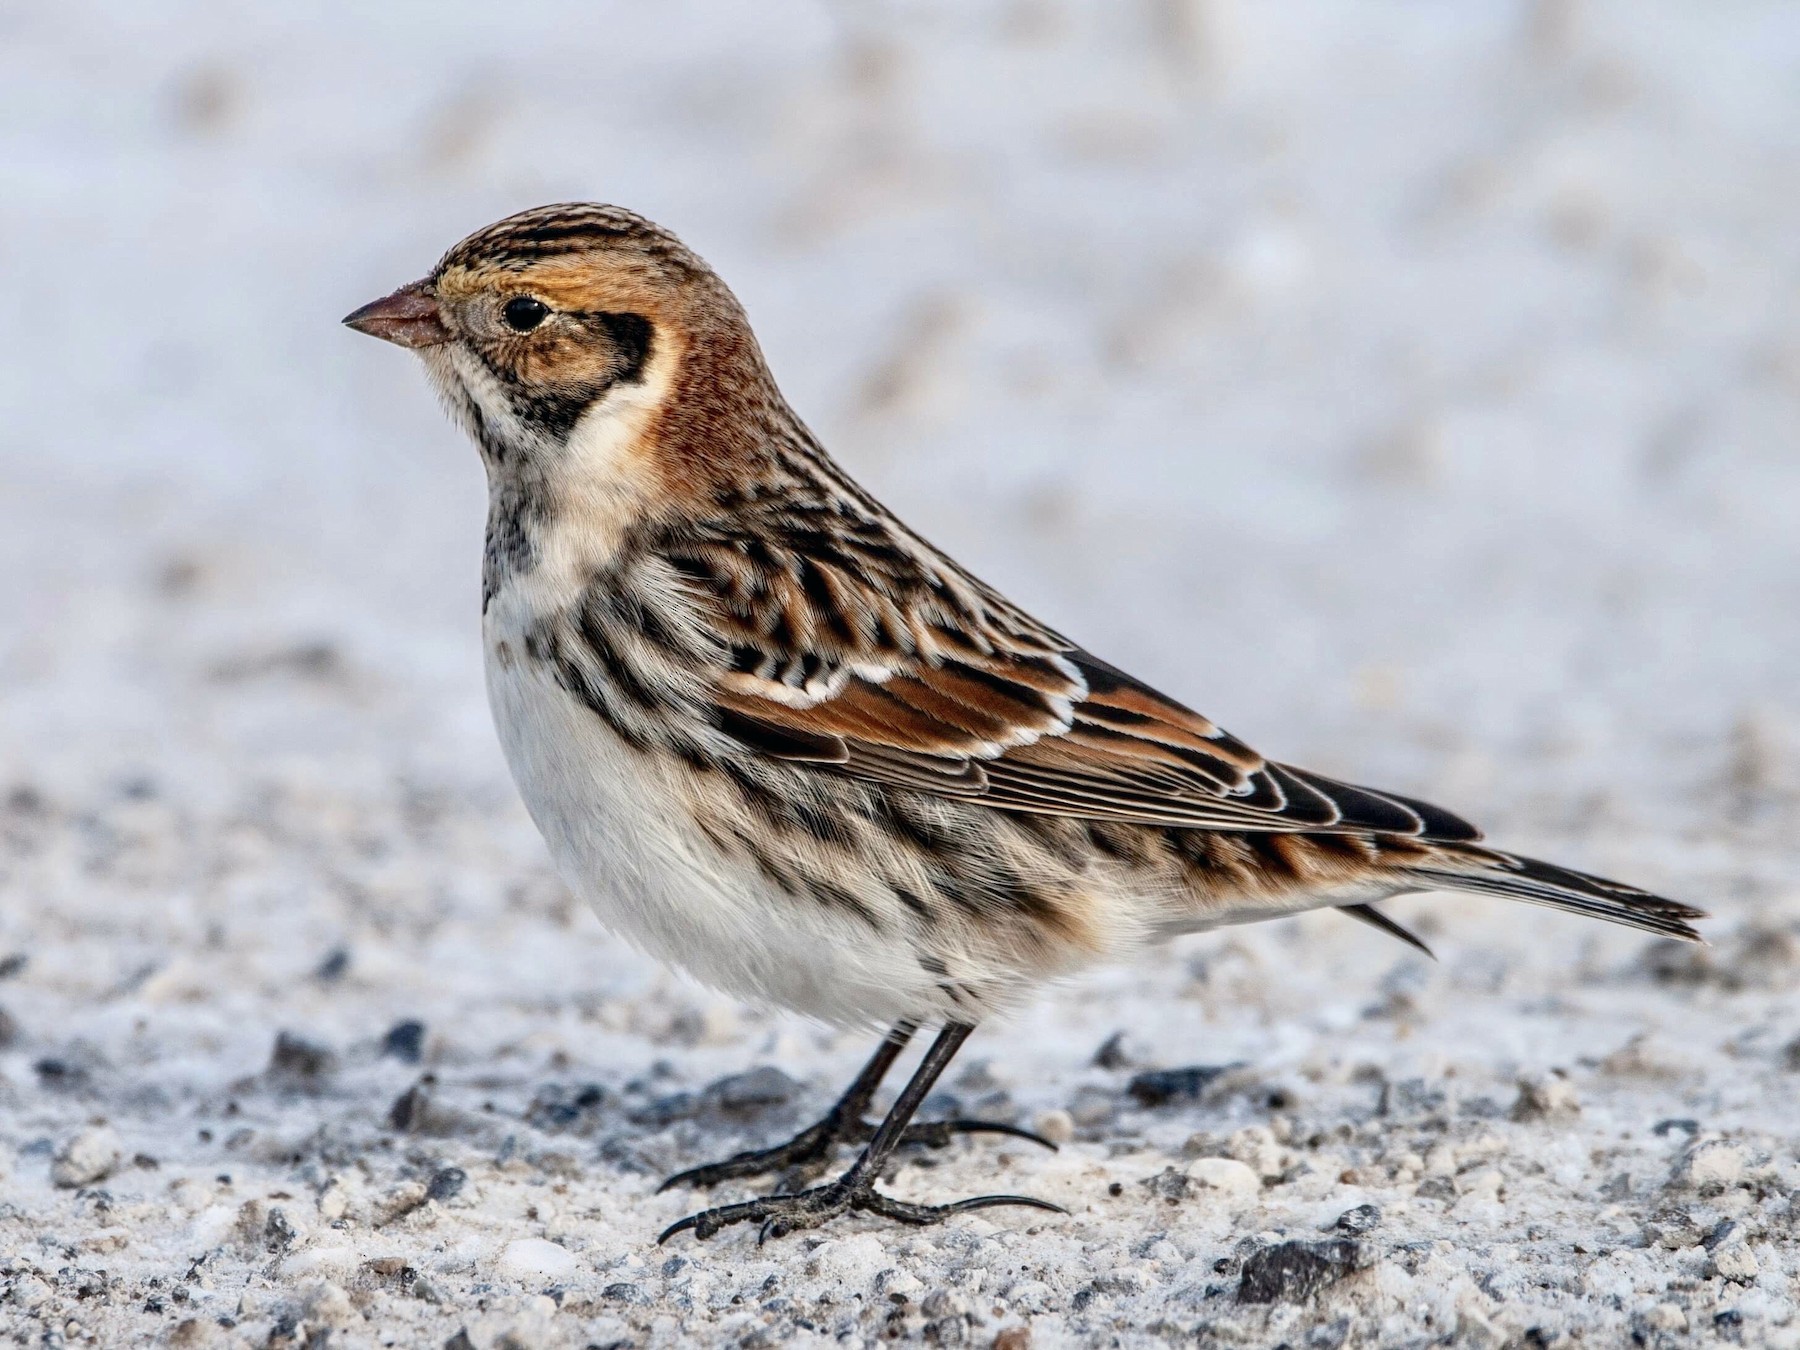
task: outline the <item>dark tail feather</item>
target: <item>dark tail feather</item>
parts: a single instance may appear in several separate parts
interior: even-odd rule
[[[1408,870],[1429,887],[1495,894],[1629,926],[1655,935],[1697,942],[1704,941],[1687,921],[1706,918],[1706,912],[1617,882],[1532,859],[1480,847],[1448,845],[1439,852],[1441,861]]]
[[[1427,944],[1410,930],[1369,904],[1356,904],[1339,907],[1342,912],[1414,948],[1435,961],[1435,954]]]

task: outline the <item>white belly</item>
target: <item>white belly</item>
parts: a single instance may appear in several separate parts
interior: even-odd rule
[[[486,645],[489,700],[504,753],[518,788],[565,882],[594,908],[605,925],[653,956],[684,969],[707,984],[752,1001],[781,1006],[837,1024],[860,1026],[931,1016],[941,994],[907,942],[775,891],[756,869],[726,857],[698,830],[676,776],[691,770],[630,748],[596,715],[558,685],[548,670],[523,658],[523,644],[498,633],[491,610]]]

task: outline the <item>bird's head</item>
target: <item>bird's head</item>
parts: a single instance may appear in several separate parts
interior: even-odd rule
[[[718,276],[671,233],[624,209],[596,204],[561,204],[531,209],[488,226],[455,245],[427,277],[349,314],[346,325],[418,352],[448,409],[478,443],[493,477],[520,473],[614,491],[635,482],[646,491],[692,490],[756,438],[756,424],[780,404],[742,310]]]

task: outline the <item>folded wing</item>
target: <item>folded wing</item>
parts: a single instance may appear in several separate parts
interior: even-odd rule
[[[1357,787],[1266,759],[1207,719],[1073,645],[880,516],[847,520],[842,515],[686,542],[668,555],[688,586],[714,610],[733,659],[714,692],[718,725],[725,733],[771,757],[898,787],[981,802],[995,809],[1199,829],[1377,832],[1445,841],[1477,840],[1479,831],[1447,811],[1403,796]]]

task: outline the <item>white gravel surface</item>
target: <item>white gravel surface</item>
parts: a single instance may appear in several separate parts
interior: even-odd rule
[[[105,4],[71,0],[0,7],[0,782],[0,1335],[30,1345],[550,1347],[927,1341],[976,1345],[1799,1345],[1800,954],[1800,15],[1788,4],[1008,0],[982,4]],[[918,1233],[856,1219],[757,1249],[752,1233],[650,1245],[696,1199],[652,1194],[659,1175],[786,1131],[819,1111],[869,1047],[693,988],[609,939],[552,879],[488,729],[476,648],[480,470],[405,358],[336,327],[341,313],[423,270],[461,233],[523,205],[578,196],[627,203],[679,229],[738,286],[792,398],[852,469],[940,542],[1063,628],[1286,759],[1445,801],[1507,842],[1712,906],[1711,950],[1676,950],[1536,910],[1426,896],[1394,906],[1437,945],[1436,965],[1330,914],[1195,940],[1061,991],[972,1042],[944,1097],[1063,1137],[1060,1153],[982,1141],[907,1160],[892,1189],[932,1201],[1003,1185],[1066,1204],[1068,1219],[998,1210]]]

